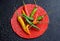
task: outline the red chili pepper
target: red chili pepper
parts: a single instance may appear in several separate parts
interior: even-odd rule
[[[29,16],[29,13],[25,4],[24,9],[24,10],[27,16]]]
[[[27,7],[24,2],[23,0],[23,3],[24,7],[23,7],[25,12],[28,17],[29,15],[29,11],[28,13]]]

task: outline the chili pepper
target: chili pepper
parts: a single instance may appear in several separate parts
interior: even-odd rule
[[[31,13],[30,17],[34,17],[33,16],[37,10],[37,8],[35,6]]]
[[[34,0],[35,5],[36,5],[32,11],[30,17],[34,17],[33,16],[37,10],[36,0]]]
[[[39,21],[43,19],[43,16],[40,16],[36,19]]]
[[[28,17],[29,15],[29,11],[28,13],[27,7],[24,2],[23,0],[23,3],[24,7],[23,7],[25,12]]]
[[[34,24],[37,24],[39,22],[37,20],[38,14],[36,14],[35,19],[33,21]],[[34,2],[36,6],[35,6],[37,9],[36,1],[37,0],[34,0]]]
[[[37,20],[38,14],[34,14],[36,15],[34,20],[33,21],[34,24],[37,24],[39,22]]]
[[[24,10],[22,10],[22,11],[23,14],[21,14],[30,20],[33,20],[33,18],[29,17],[25,14]]]
[[[28,34],[30,34],[30,33],[23,20],[20,15],[19,17],[18,15],[18,21],[21,25],[24,31]]]
[[[38,21],[42,20],[44,16],[46,16],[46,13],[45,15],[39,16],[37,19]]]
[[[17,17],[18,22],[21,24],[23,30],[28,34],[30,34],[28,27],[29,26],[26,26],[22,18],[21,19],[21,15],[20,17],[16,11]],[[15,7],[15,9],[16,9],[16,8]]]
[[[24,16],[23,16],[30,25],[39,30],[39,29],[41,29],[36,26]]]

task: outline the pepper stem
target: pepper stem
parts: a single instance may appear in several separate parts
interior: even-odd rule
[[[23,5],[25,5],[25,4],[24,0],[23,1]]]
[[[34,0],[34,2],[37,8],[36,0]]]

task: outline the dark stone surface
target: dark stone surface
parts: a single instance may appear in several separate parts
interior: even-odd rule
[[[16,36],[16,32],[15,34],[11,27],[10,20],[15,10],[14,11],[14,7],[18,8],[18,7],[23,5],[22,2],[22,0],[0,0],[0,41],[60,41],[60,0],[37,0],[37,3],[38,5],[43,7],[48,13],[50,21],[47,31],[44,33],[45,34],[40,37],[33,39],[28,39],[30,40],[24,39],[22,38],[17,35]],[[33,0],[25,0],[25,3],[32,3],[33,4],[34,3]]]

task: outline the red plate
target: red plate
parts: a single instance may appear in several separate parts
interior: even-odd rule
[[[11,25],[14,32],[16,33],[17,35],[19,35],[20,37],[22,37],[22,38],[27,38],[27,39],[34,38],[38,37],[44,34],[43,33],[47,30],[48,27],[49,18],[48,15],[47,15],[43,18],[43,20],[41,21],[42,23],[40,23],[36,25],[41,29],[38,31],[38,30],[35,30],[32,28],[30,29],[30,32],[32,34],[28,35],[23,30],[20,24],[17,22],[17,16],[16,13],[13,14],[13,17],[11,18]],[[38,6],[38,9],[35,15],[34,15],[34,18],[35,18],[35,16],[38,14],[39,17],[41,15],[47,14],[47,12],[42,7]],[[35,7],[35,4],[26,4],[27,7],[27,9],[29,13],[29,16],[34,7]],[[23,8],[23,6],[19,7],[15,12],[17,11],[20,15],[22,12],[21,12]],[[44,22],[44,23],[43,23]]]

